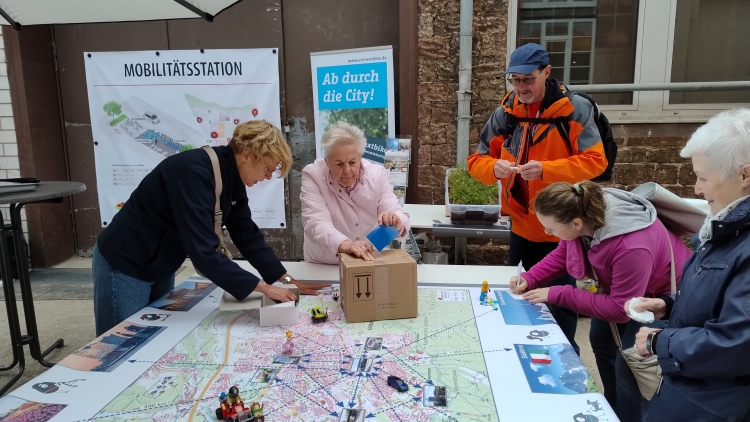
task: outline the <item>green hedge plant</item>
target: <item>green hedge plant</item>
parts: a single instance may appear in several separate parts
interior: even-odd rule
[[[459,168],[457,169],[452,169],[448,175],[448,188],[449,200],[451,204],[470,205],[498,205],[498,184],[486,185],[478,181],[471,176],[465,168]]]

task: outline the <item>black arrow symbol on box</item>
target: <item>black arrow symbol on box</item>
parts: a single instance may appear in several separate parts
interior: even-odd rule
[[[367,290],[365,294],[367,298],[368,296],[368,299],[371,293],[369,287],[369,277],[367,277],[366,282]]]
[[[361,296],[360,282],[360,278],[357,278],[358,289],[358,293],[357,291],[356,295],[359,299]]]

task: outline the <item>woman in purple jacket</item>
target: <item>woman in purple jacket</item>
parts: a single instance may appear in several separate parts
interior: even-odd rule
[[[573,184],[565,182],[552,184],[538,194],[534,202],[536,213],[546,232],[560,238],[559,246],[529,271],[511,279],[510,288],[517,293],[527,292],[523,297],[533,303],[549,302],[592,317],[590,340],[607,399],[622,421],[640,421],[643,401],[632,373],[617,349],[609,323],[616,323],[625,349],[633,345],[636,333],[642,325],[630,319],[623,311],[625,302],[634,297],[653,297],[671,294],[671,264],[670,243],[674,254],[677,281],[681,276],[683,264],[690,255],[690,251],[677,236],[668,231],[657,218],[656,211],[651,203],[637,195],[617,189],[603,188],[592,181]],[[566,273],[578,279],[590,278],[599,282],[599,293],[594,293],[567,286],[541,287]]]

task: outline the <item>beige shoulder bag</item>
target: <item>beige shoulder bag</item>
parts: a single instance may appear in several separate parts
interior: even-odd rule
[[[646,357],[640,356],[635,345],[627,349],[623,349],[620,335],[616,323],[610,322],[610,325],[615,341],[620,352],[625,361],[630,368],[636,380],[642,396],[647,400],[651,400],[661,384],[662,372],[660,365],[658,363],[658,358],[656,354]],[[671,241],[668,237],[670,247],[671,267],[671,291],[673,295],[676,293],[676,275],[674,257]],[[598,279],[595,271],[592,265],[594,276]]]
[[[232,259],[232,255],[224,241],[222,226],[222,211],[220,205],[220,197],[223,187],[218,158],[212,147],[208,146],[203,146],[202,148],[209,156],[212,164],[215,184],[215,203],[214,218],[213,222],[214,226],[214,230],[219,239],[219,244],[217,251]]]

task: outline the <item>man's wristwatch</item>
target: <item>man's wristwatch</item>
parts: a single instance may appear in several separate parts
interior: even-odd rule
[[[658,334],[662,331],[660,330],[656,330],[658,331],[654,331],[650,332],[647,336],[646,343],[646,348],[648,352],[652,354],[656,354],[656,341]]]
[[[283,284],[290,284],[293,279],[294,278],[290,275],[288,275],[281,279],[281,280]]]

